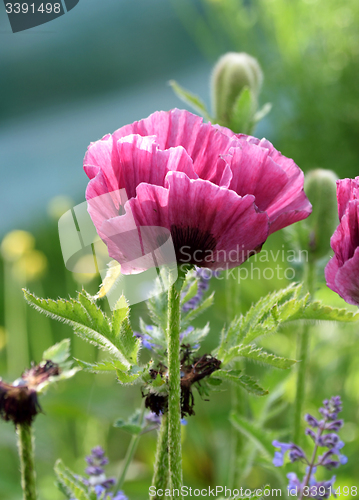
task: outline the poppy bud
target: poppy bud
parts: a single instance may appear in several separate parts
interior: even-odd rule
[[[338,223],[336,191],[336,183],[337,177],[335,173],[329,170],[319,169],[315,169],[307,174],[305,180],[305,191],[311,203],[313,208],[311,216],[307,221],[308,227],[310,228],[309,235],[309,249],[313,256],[317,259],[325,256],[330,251],[330,239]]]
[[[263,79],[263,74],[260,66],[257,60],[251,56],[245,53],[241,53],[229,52],[221,57],[215,65],[212,75],[212,92],[213,108],[216,120],[220,124],[230,128],[233,118],[234,110],[239,98],[244,90],[249,91],[248,98],[249,102],[247,107],[251,107],[252,119],[257,109],[257,103],[259,94]],[[247,132],[243,130],[234,130],[234,132]]]

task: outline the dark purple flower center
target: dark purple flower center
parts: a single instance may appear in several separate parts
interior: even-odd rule
[[[194,264],[199,266],[204,263],[210,264],[210,255],[215,249],[217,244],[216,240],[210,232],[201,230],[197,227],[181,226],[172,225],[170,230],[173,241],[176,254],[177,263],[183,263]]]

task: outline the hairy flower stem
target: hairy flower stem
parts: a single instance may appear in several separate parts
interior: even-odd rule
[[[133,435],[130,442],[125,458],[121,473],[115,488],[115,491],[122,490],[123,485],[125,481],[128,468],[132,460],[137,448],[139,440],[140,440],[141,434]],[[142,425],[143,420],[145,411],[145,407],[143,404],[141,414],[139,420],[139,425]]]
[[[36,487],[36,480],[33,445],[33,434],[31,424],[17,424],[18,444],[21,472],[21,483],[23,491],[23,500],[37,500]]]
[[[156,454],[152,484],[156,489],[156,493],[159,489],[166,490],[168,483],[168,417],[166,413],[162,417],[161,426],[158,434]],[[151,495],[150,500],[158,500],[163,498],[156,494],[152,496]]]
[[[180,295],[184,279],[183,272],[169,289],[168,296],[168,326],[167,331],[168,353],[168,389],[169,393],[168,404],[168,437],[169,459],[169,478],[171,493],[176,489],[175,496],[170,496],[178,500],[182,500],[181,488],[182,486],[182,464],[181,441],[181,409],[180,402],[181,396],[180,373]]]
[[[301,423],[303,405],[305,397],[305,383],[307,372],[307,365],[309,354],[310,341],[309,332],[310,326],[306,323],[300,335],[299,350],[299,358],[300,362],[298,368],[296,391],[295,407],[294,412],[294,421],[293,442],[300,444],[302,440]],[[307,290],[310,294],[312,301],[315,291],[315,281],[316,265],[315,260],[309,258],[306,271],[305,284]]]
[[[227,470],[227,479],[226,483],[229,489],[232,489],[237,486],[240,478],[240,471],[238,469],[239,462],[242,454],[243,442],[239,433],[238,430],[231,426]],[[240,312],[240,288],[236,280],[230,279],[226,283],[226,297],[227,317],[228,325]],[[240,415],[243,415],[243,393],[239,387],[232,385],[231,388],[231,412],[234,412]],[[242,365],[238,360],[235,364],[235,369],[243,369]]]

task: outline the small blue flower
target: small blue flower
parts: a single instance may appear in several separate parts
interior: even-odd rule
[[[319,423],[317,419],[311,415],[310,414],[306,414],[304,418],[311,427],[315,428],[319,427]]]
[[[114,496],[112,500],[128,500],[128,498],[122,491],[118,491],[115,496]]]
[[[289,493],[294,496],[294,494],[298,494],[299,490],[300,492],[301,484],[296,474],[294,473],[288,473],[287,476],[288,480],[289,478],[288,491]]]
[[[286,452],[291,449],[292,444],[282,443],[276,440],[275,439],[272,443],[273,447],[280,448],[280,451],[275,451],[275,455],[273,461],[273,465],[277,467],[283,466],[284,462],[284,457]]]

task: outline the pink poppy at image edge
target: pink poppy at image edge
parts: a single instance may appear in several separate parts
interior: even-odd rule
[[[333,235],[331,239],[331,247],[334,251],[334,255],[326,266],[325,273],[326,280],[328,287],[341,296],[347,303],[359,306],[359,176],[354,179],[345,179],[337,181],[337,189],[338,211],[340,223]]]
[[[184,110],[173,109],[167,112],[155,112],[147,118],[126,126],[90,145],[84,159],[84,169],[90,180],[86,192],[89,213],[99,235],[108,247],[110,257],[120,262],[123,275],[146,270],[146,260],[140,264],[132,262],[143,254],[142,242],[138,244],[138,232],[143,229],[158,228],[151,236],[153,243],[145,244],[151,251],[161,245],[160,227],[172,238],[177,262],[194,264],[212,269],[230,268],[238,266],[254,253],[258,252],[270,234],[309,216],[311,212],[311,205],[303,190],[304,175],[298,166],[275,149],[269,141],[235,133],[226,128],[203,122],[202,118]]]

